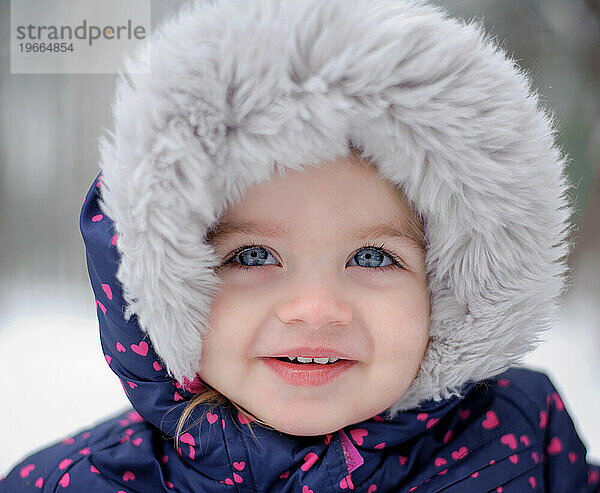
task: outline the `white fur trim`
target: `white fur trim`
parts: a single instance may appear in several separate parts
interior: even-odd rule
[[[250,185],[267,180],[275,170],[298,169],[347,155],[349,140],[377,165],[380,175],[401,187],[426,220],[426,261],[431,297],[430,343],[416,379],[406,394],[392,408],[392,414],[427,399],[456,396],[464,383],[497,375],[533,349],[540,333],[551,325],[557,298],[566,288],[570,205],[566,197],[565,158],[554,142],[554,118],[539,102],[526,74],[484,33],[482,24],[452,19],[441,9],[415,0],[222,0],[194,2],[165,23],[129,62],[129,68],[151,65],[152,75],[132,74],[120,77],[114,109],[115,130],[101,140],[102,207],[115,223],[122,258],[118,273],[128,303],[127,318],[134,313],[174,379],[193,378],[198,368],[211,300],[220,283],[212,268],[219,261],[203,236],[230,204],[239,200]]]

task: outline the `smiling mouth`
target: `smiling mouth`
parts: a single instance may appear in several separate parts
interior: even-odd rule
[[[343,359],[337,358],[327,358],[330,360],[326,362],[313,362],[315,361],[307,362],[302,362],[295,358],[291,359],[288,357],[274,357],[281,362],[294,364],[300,366],[309,366],[309,367],[313,366],[317,367],[322,366],[327,366],[334,365],[340,361],[348,361]],[[324,359],[323,357],[318,359]]]

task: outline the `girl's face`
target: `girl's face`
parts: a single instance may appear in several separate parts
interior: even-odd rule
[[[389,407],[403,395],[415,377],[427,346],[430,309],[423,250],[402,234],[393,234],[395,229],[403,229],[410,236],[409,215],[392,185],[380,178],[373,166],[359,164],[351,159],[341,159],[315,167],[306,167],[301,171],[287,170],[284,177],[274,174],[272,179],[250,188],[242,201],[229,209],[208,239],[224,262],[215,271],[224,282],[212,305],[209,331],[205,338],[199,376],[210,385],[257,417],[283,432],[294,435],[321,435],[369,418]],[[275,356],[338,357],[353,361],[326,365],[278,362]]]

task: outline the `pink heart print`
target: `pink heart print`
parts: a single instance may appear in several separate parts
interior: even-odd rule
[[[417,420],[421,421],[425,421],[427,419],[428,415],[427,413],[419,413],[417,416]]]
[[[35,469],[35,465],[33,464],[29,464],[20,469],[20,477],[23,478],[27,477],[30,473],[32,471]]]
[[[437,457],[434,462],[434,465],[437,467],[443,466],[443,465],[447,464],[447,461],[445,459],[441,457]]]
[[[368,435],[368,431],[365,429],[358,428],[356,429],[350,430],[350,434],[352,438],[358,445],[362,445],[363,443],[363,438]]]
[[[367,493],[373,493],[377,490],[377,486],[375,484],[371,484],[368,489]]]
[[[71,459],[65,458],[67,459],[63,459],[59,464],[59,469],[62,470],[69,466],[73,461]]]
[[[59,482],[60,486],[61,486],[64,488],[65,488],[69,485],[70,481],[70,477],[69,473],[65,473],[61,478]]]
[[[109,300],[112,300],[113,298],[112,291],[110,285],[103,283],[102,282],[101,286],[106,295]]]
[[[466,420],[469,416],[470,414],[470,410],[468,409],[460,409],[459,412],[459,414],[462,420]]]
[[[156,370],[154,371],[159,371],[163,368],[162,367],[158,361],[154,361],[153,364],[153,368]]]
[[[122,477],[123,481],[126,481],[124,482],[135,480],[135,476],[133,472],[129,471],[125,471],[125,472]]]
[[[304,458],[304,462],[301,467],[302,470],[305,471],[309,470],[312,466],[318,459],[318,455],[313,452],[309,452]]]
[[[548,454],[553,455],[555,455],[561,452],[563,448],[561,440],[557,437],[553,437],[549,445],[546,450]]]
[[[96,215],[91,218],[92,222],[98,222],[102,220],[103,219],[103,215],[101,214],[97,214],[99,215]]]
[[[345,477],[340,481],[339,485],[341,489],[345,489],[349,488],[353,490],[354,488],[354,486],[351,480],[351,476],[349,475],[348,475]]]
[[[513,450],[517,448],[517,442],[516,438],[514,434],[510,433],[510,434],[503,435],[500,440],[501,443],[508,446]]]
[[[509,461],[514,464],[517,464],[518,462],[518,455],[516,454],[512,454],[514,455],[509,456]]]
[[[117,352],[125,352],[126,350],[124,346],[119,342],[116,343],[116,348]]]
[[[43,486],[43,479],[44,478],[40,477],[36,480],[35,485],[36,487],[41,489]]]
[[[243,478],[239,475],[237,473],[233,473],[234,482],[239,483],[243,482]]]
[[[92,465],[90,468],[90,472],[98,474],[100,474],[100,472],[96,467]]]
[[[445,435],[443,441],[444,444],[446,444],[450,442],[452,438],[453,434],[453,432],[452,430],[448,430]]]
[[[539,427],[540,429],[544,429],[547,425],[548,421],[548,415],[547,411],[543,410],[539,412],[541,413],[540,414]]]
[[[482,427],[485,429],[492,429],[499,425],[499,421],[495,412],[490,410],[486,414],[486,418],[484,419],[482,423]]]
[[[183,443],[193,446],[195,446],[195,441],[191,434],[189,433],[184,433],[182,436],[181,434],[180,441]]]
[[[105,306],[98,300],[96,300],[97,305],[99,306],[102,311],[105,316],[107,311],[107,310]]]
[[[148,352],[148,346],[147,342],[143,341],[142,341],[138,344],[131,344],[131,349],[137,354],[141,356],[146,356]]]
[[[241,471],[243,470],[245,466],[245,462],[243,461],[239,462],[234,462],[233,465],[236,470]]]
[[[309,489],[310,488],[306,485],[303,485],[302,493],[314,493],[313,490]]]
[[[210,412],[208,412],[206,416],[207,418],[207,420],[210,424],[214,424],[218,419],[218,415]]]
[[[451,454],[452,458],[456,461],[461,459],[465,457],[468,453],[468,451],[467,447],[463,446],[456,451],[453,451]]]

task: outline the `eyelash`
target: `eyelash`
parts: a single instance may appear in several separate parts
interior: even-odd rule
[[[356,250],[353,256],[361,250],[364,249],[371,249],[379,251],[390,258],[392,262],[388,265],[381,267],[362,267],[366,269],[379,270],[383,271],[384,270],[395,269],[399,268],[405,270],[406,267],[402,259],[393,253],[386,249],[384,243],[379,246],[368,243]],[[256,268],[258,266],[247,266],[237,262],[231,262],[237,255],[246,249],[251,248],[262,248],[268,251],[272,254],[271,250],[267,247],[263,245],[249,244],[248,245],[244,245],[236,249],[222,264],[222,265],[230,263],[236,268],[244,270],[251,270]]]

